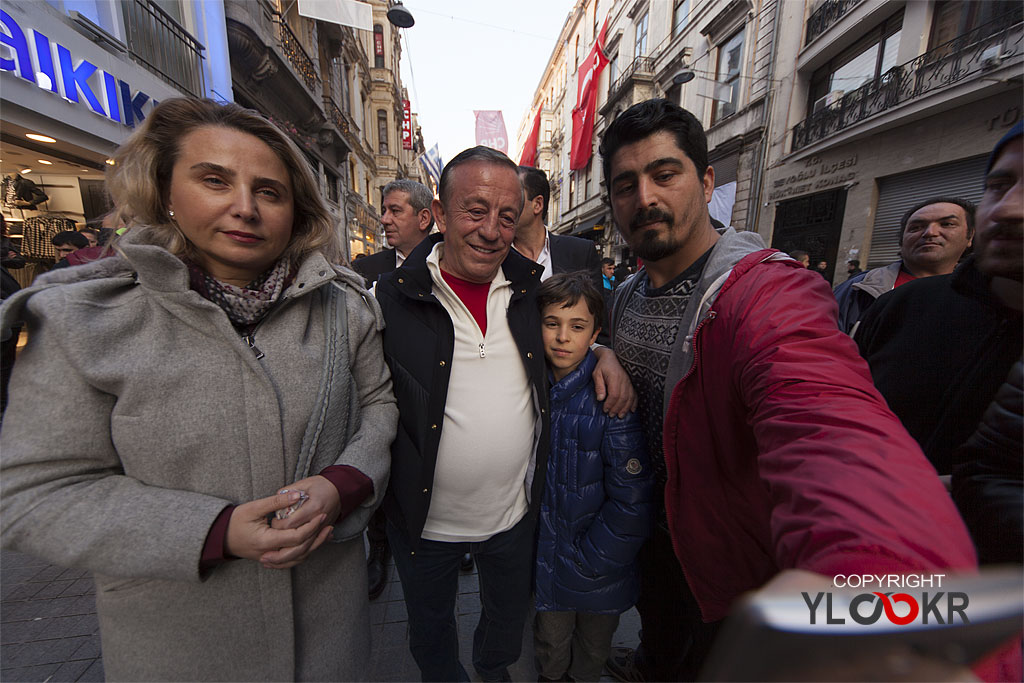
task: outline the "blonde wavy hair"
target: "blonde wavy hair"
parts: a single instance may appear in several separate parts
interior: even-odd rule
[[[296,263],[312,252],[320,251],[331,263],[343,263],[342,243],[336,224],[323,199],[309,163],[294,143],[275,125],[256,112],[232,103],[221,104],[209,99],[173,98],[161,102],[113,156],[114,164],[106,173],[106,187],[113,200],[117,217],[132,233],[145,232],[144,240],[163,247],[175,255],[195,258],[194,247],[169,216],[167,206],[173,168],[179,154],[180,143],[188,133],[205,126],[220,126],[250,134],[262,141],[280,158],[289,172],[293,190],[294,216],[291,239],[282,255]]]

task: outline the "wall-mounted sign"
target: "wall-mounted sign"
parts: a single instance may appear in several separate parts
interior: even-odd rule
[[[413,141],[411,119],[411,106],[409,100],[403,100],[402,143],[402,148],[406,150],[413,150]]]
[[[803,170],[774,180],[772,184],[772,190],[769,194],[768,201],[773,201],[814,191],[818,191],[849,183],[856,179],[857,171],[850,170],[857,164],[857,154],[835,162],[822,161],[819,157],[813,156],[805,160]]]
[[[52,41],[39,31],[30,28],[31,46],[24,30],[6,11],[0,10],[0,22],[7,33],[0,33],[0,45],[6,46],[7,57],[0,48],[0,70],[35,84],[40,88],[54,93],[75,104],[81,104],[83,97],[89,109],[99,115],[131,128],[146,117],[144,109],[149,110],[158,103],[142,92],[133,92],[129,84],[104,71],[85,59],[75,59],[69,49]]]

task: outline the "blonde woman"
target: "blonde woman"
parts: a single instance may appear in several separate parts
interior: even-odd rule
[[[364,294],[360,276],[340,266],[339,237],[304,157],[281,131],[252,111],[204,100],[173,99],[162,102],[118,152],[107,185],[127,230],[115,246],[117,256],[49,275],[4,304],[1,323],[26,320],[30,338],[11,376],[11,401],[0,434],[2,546],[95,573],[105,673],[112,680],[349,680],[365,678],[370,636],[361,529],[384,493],[397,414],[380,343],[381,318],[376,303]]]

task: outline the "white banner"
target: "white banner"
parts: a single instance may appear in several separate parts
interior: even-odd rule
[[[298,11],[301,16],[369,31],[373,31],[372,5],[354,0],[298,0]]]
[[[709,214],[714,218],[718,220],[726,226],[731,225],[731,217],[735,201],[737,183],[734,181],[714,188],[712,199],[709,203]]]

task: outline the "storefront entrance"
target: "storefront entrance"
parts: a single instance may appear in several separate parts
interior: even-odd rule
[[[777,206],[771,247],[790,253],[794,250],[808,251],[812,268],[823,259],[829,264],[825,275],[831,283],[837,267],[838,247],[841,233],[847,190],[837,189],[780,202]],[[845,262],[841,267],[845,273]]]

